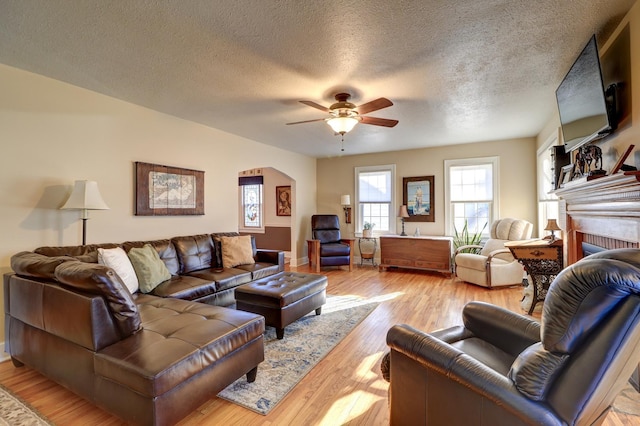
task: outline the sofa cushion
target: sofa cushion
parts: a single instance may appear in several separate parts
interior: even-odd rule
[[[50,257],[26,251],[18,253],[11,257],[11,267],[14,272],[19,275],[50,279],[54,279],[54,274],[56,267],[65,262],[73,260],[73,258],[66,256],[62,256]]]
[[[249,264],[255,263],[251,241],[251,236],[237,236],[231,237],[224,236],[220,237],[222,256],[222,263],[224,268],[232,268],[238,265]]]
[[[239,269],[251,272],[253,280],[259,279],[276,274],[276,273],[281,272],[279,264],[275,264],[259,262],[256,262],[252,264],[238,265],[233,269]]]
[[[215,283],[215,288],[217,292],[231,288],[250,282],[252,279],[252,273],[238,268],[213,268],[211,269],[206,269],[192,272],[188,275]]]
[[[106,348],[96,355],[95,362],[96,374],[127,387],[145,396],[154,396],[161,395],[182,383],[188,383],[188,379],[236,351],[246,344],[262,337],[264,330],[264,318],[258,315],[226,308],[169,298],[158,298],[150,295],[138,294],[136,298],[143,324],[143,331]]]
[[[139,285],[142,292],[147,293],[153,290],[156,286],[165,281],[170,279],[171,275],[164,263],[160,258],[156,250],[150,244],[146,244],[140,248],[132,248],[127,254],[138,278]]]
[[[139,290],[139,284],[137,276],[132,264],[125,251],[122,248],[119,247],[111,249],[98,248],[98,263],[109,267],[114,270],[132,294]]]
[[[63,284],[88,293],[101,295],[106,301],[111,314],[119,330],[122,337],[127,337],[140,329],[141,323],[140,315],[129,291],[116,273],[110,268],[103,265],[86,263],[78,261],[64,262],[55,269],[55,278]]]
[[[181,267],[180,274],[185,274],[189,272],[212,267],[213,254],[213,242],[210,235],[206,234],[202,235],[186,236],[171,238],[180,260]]]
[[[143,241],[128,241],[122,244],[123,248],[128,252],[133,248],[138,248],[142,247],[146,244],[149,244],[157,251],[160,258],[164,263],[171,275],[178,275],[180,272],[180,265],[177,252],[173,244],[170,239],[159,239],[161,240]]]
[[[186,275],[177,275],[172,277],[168,280],[160,284],[152,290],[151,294],[161,297],[169,297],[187,300],[197,300],[212,294],[216,292],[216,285],[214,281]]]

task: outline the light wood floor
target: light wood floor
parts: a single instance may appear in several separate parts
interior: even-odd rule
[[[314,368],[268,416],[263,416],[218,398],[212,399],[182,421],[182,425],[387,425],[389,421],[387,398],[388,384],[382,378],[379,368],[380,359],[387,350],[385,339],[387,330],[394,324],[403,323],[428,331],[460,324],[460,313],[464,304],[472,300],[487,301],[520,313],[521,288],[489,290],[464,283],[437,273],[397,270],[382,272],[370,266],[356,267],[353,272],[336,268],[322,270],[329,278],[328,293],[336,295],[356,295],[378,299],[382,304]],[[80,398],[28,368],[14,368],[11,361],[0,363],[0,383],[9,388],[58,425],[121,425],[121,421]],[[607,426],[640,424],[636,417],[610,413],[605,422]],[[304,266],[296,270],[308,272],[308,268]]]

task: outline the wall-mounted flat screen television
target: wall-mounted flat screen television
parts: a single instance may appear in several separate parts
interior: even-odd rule
[[[603,137],[611,133],[615,128],[615,113],[608,108],[607,98],[604,87],[597,45],[595,35],[593,35],[572,66],[557,89],[556,96],[566,153],[574,150],[585,144]]]

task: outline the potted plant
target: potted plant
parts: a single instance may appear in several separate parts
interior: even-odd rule
[[[372,230],[375,225],[374,223],[366,222],[364,222],[363,229],[363,237],[366,238],[371,238],[372,234]]]
[[[475,233],[469,232],[467,220],[465,220],[463,229],[459,232],[454,226],[455,233],[453,241],[454,246],[454,250],[460,247],[468,245],[476,245],[480,244],[482,238],[482,234],[488,223],[485,223],[483,227],[479,232]],[[460,251],[467,253],[479,253],[481,249],[475,248],[467,248]]]

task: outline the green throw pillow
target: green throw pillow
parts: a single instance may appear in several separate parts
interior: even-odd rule
[[[160,258],[156,250],[150,244],[146,244],[141,248],[133,248],[129,251],[128,256],[138,278],[140,291],[144,293],[149,293],[161,283],[171,278],[171,275],[163,261]]]

